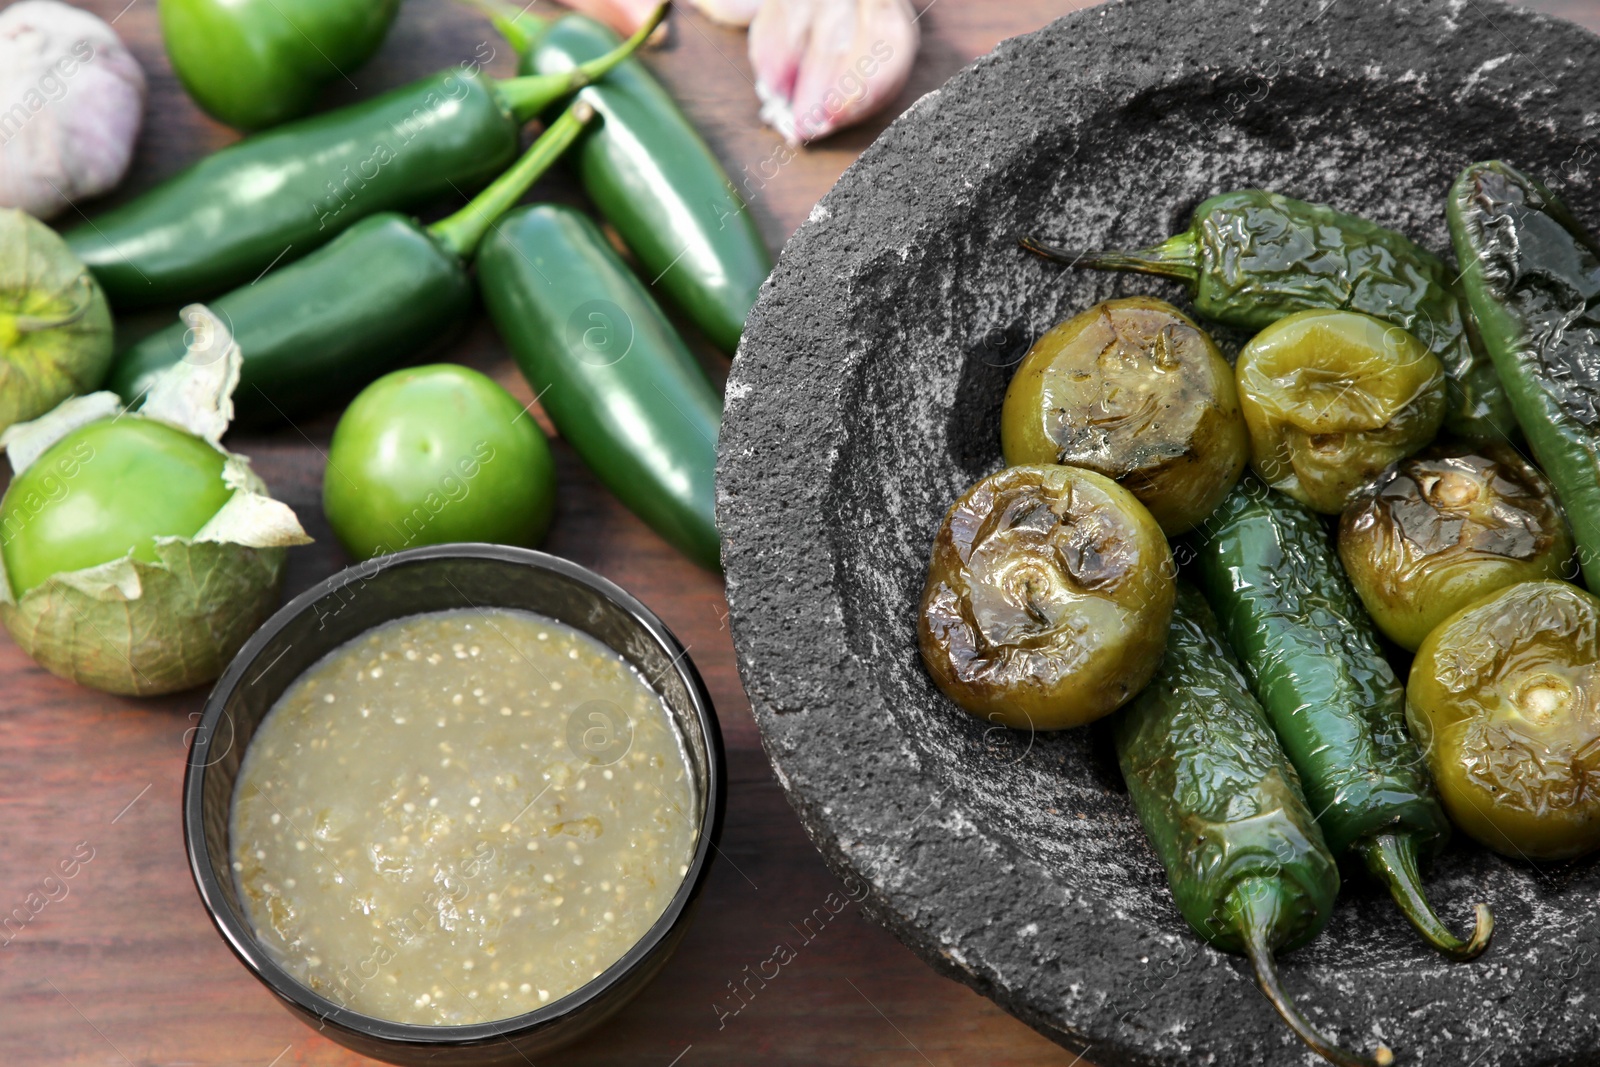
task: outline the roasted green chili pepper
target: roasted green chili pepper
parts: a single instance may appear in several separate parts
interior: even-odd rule
[[[1069,252],[1029,239],[1022,244],[1031,251],[1081,267],[1155,274],[1187,283],[1202,317],[1256,331],[1292,313],[1316,308],[1361,311],[1410,331],[1441,360],[1451,380],[1447,429],[1472,441],[1504,438],[1514,432],[1515,422],[1489,359],[1476,348],[1445,263],[1401,234],[1334,209],[1259,190],[1243,190],[1212,197],[1195,208],[1191,228],[1152,248],[1131,252]]]
[[[472,287],[465,265],[490,227],[573,142],[595,113],[581,101],[556,121],[517,163],[459,212],[426,228],[394,212],[368,217],[317,252],[218,299],[210,307],[230,328],[243,354],[241,377],[234,398],[237,424],[287,419],[326,406],[436,340],[465,317],[472,305]],[[148,337],[120,356],[107,384],[131,404],[137,402],[161,371],[186,355],[190,341],[181,322]]]
[[[486,240],[478,260],[480,291],[494,322],[556,428],[615,495],[667,540],[707,569],[720,567],[720,545],[714,517],[714,476],[722,403],[714,387],[643,284],[619,258],[594,222],[565,206],[541,205],[511,212]]]
[[[1300,1014],[1280,984],[1273,953],[1291,950],[1310,941],[1327,925],[1340,884],[1338,868],[1269,723],[1222,640],[1210,609],[1191,587],[1180,585],[1166,655],[1154,680],[1131,705],[1111,721],[1117,756],[1135,809],[1166,872],[1180,912],[1199,936],[1219,949],[1249,956],[1261,989],[1293,1031],[1319,1054],[1338,1065],[1390,1064],[1393,1055],[1381,1044],[1370,1061],[1337,1047]]]
[[[368,101],[296,122],[223,148],[146,193],[69,231],[65,236],[71,249],[90,267],[116,308],[188,303],[249,283],[268,269],[311,252],[363,218],[379,212],[415,209],[441,197],[479,188],[515,160],[520,126],[622,59],[648,35],[654,20],[624,47],[601,61],[557,76],[534,76],[495,82],[472,70],[442,72]]]
[[[241,129],[258,129],[292,119],[309,111],[323,85],[340,78],[366,61],[381,43],[398,10],[400,0],[161,0],[159,8],[164,42],[175,73],[196,102],[213,117]]]
[[[586,193],[638,260],[645,279],[719,348],[732,355],[742,333],[744,321],[772,267],[771,257],[748,210],[716,157],[668,93],[639,60],[630,60],[584,94],[604,120],[574,153],[575,167]],[[494,14],[494,22],[523,55],[522,72],[558,75],[609,51],[618,39],[610,29],[580,15],[568,15],[549,26],[502,4],[475,2]]]
[[[1328,843],[1336,854],[1353,853],[1389,888],[1397,905],[1428,943],[1454,959],[1472,959],[1487,947],[1494,927],[1487,907],[1478,905],[1475,935],[1466,943],[1453,936],[1434,913],[1421,888],[1418,861],[1441,850],[1449,835],[1449,823],[1429,781],[1422,752],[1406,730],[1404,688],[1383,654],[1374,629],[1340,567],[1321,519],[1304,507],[1248,478],[1192,540],[1198,578],[1302,782]]]
[[[1467,167],[1452,188],[1446,211],[1468,300],[1536,460],[1554,486],[1571,524],[1584,576],[1591,590],[1600,591],[1600,307],[1600,246],[1560,200],[1543,185],[1497,160]]]

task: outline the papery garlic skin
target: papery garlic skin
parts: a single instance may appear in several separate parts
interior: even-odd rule
[[[0,12],[0,206],[20,208],[40,219],[52,218],[72,202],[109,191],[119,183],[130,164],[143,113],[146,88],[145,74],[109,25],[94,15],[54,0],[23,0]]]
[[[762,104],[761,118],[795,146],[816,140],[837,130],[861,122],[892,101],[907,82],[920,44],[919,17],[908,0],[764,0],[750,27],[749,49]]]
[[[691,0],[692,5],[712,19],[729,26],[742,27],[749,26],[762,4],[762,0]]]
[[[659,5],[660,0],[557,0],[562,4],[605,24],[624,38],[630,37],[641,28]],[[650,44],[658,44],[665,38],[667,23],[663,23],[646,41]]]

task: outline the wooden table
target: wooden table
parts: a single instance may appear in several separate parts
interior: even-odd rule
[[[186,746],[203,694],[134,702],[80,689],[44,673],[0,636],[0,914],[24,905],[59,860],[93,855],[20,932],[0,940],[0,1063],[9,1067],[234,1065],[281,1067],[367,1062],[298,1024],[238,965],[211,927],[193,890],[183,853],[179,796]],[[720,581],[684,561],[607,494],[558,441],[562,504],[548,550],[586,564],[629,588],[656,610],[688,645],[718,704],[733,777],[725,833],[695,927],[660,979],[601,1033],[549,1063],[700,1067],[708,1064],[1071,1065],[1079,1061],[970,991],[935,974],[851,906],[733,1016],[732,989],[781,942],[802,944],[793,930],[838,886],[801,831],[770,772],[736,674]],[[887,125],[888,115],[792,158],[759,122],[743,37],[680,8],[669,43],[648,56],[744,188],[766,239],[776,250],[848,164]],[[92,0],[81,4],[112,20],[144,65],[151,82],[149,115],[128,189],[141,189],[234,137],[196,111],[176,83],[161,46],[155,0]],[[1005,37],[1035,29],[1087,0],[916,0],[925,40],[916,73],[895,107],[901,109]],[[319,511],[322,456],[335,420],[332,416],[238,442],[279,497],[293,505],[318,543],[291,556],[286,595],[293,595],[347,564]],[[512,58],[482,20],[445,0],[409,0],[381,55],[353,75],[363,96],[467,59],[486,41],[498,50],[490,73],[510,73]],[[532,399],[491,329],[479,322],[443,356],[485,369],[525,401]],[[1537,0],[1529,5],[1600,29],[1600,0]],[[1493,20],[1492,0],[1468,0],[1463,17]],[[575,193],[555,179],[537,195],[570,200]],[[342,85],[329,95],[335,104],[358,94]],[[725,374],[726,362],[707,356],[712,371]]]

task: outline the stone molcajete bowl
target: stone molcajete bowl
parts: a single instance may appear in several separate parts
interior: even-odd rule
[[[789,244],[750,321],[728,385],[718,500],[733,626],[744,680],[774,766],[814,841],[835,869],[867,881],[871,911],[922,957],[1101,1067],[1315,1063],[1255,991],[1245,963],[1207,948],[1185,926],[1129,805],[1101,728],[1033,737],[983,725],[941,697],[919,664],[913,630],[928,548],[943,512],[968,484],[999,466],[998,411],[1013,366],[1042,330],[1101,299],[1147,291],[1185,305],[1179,289],[1155,280],[1067,271],[1017,251],[1015,236],[1037,231],[1068,247],[1145,246],[1186,227],[1191,208],[1215,192],[1258,185],[1361,213],[1447,253],[1443,197],[1453,176],[1470,161],[1500,156],[1552,182],[1590,224],[1600,222],[1600,40],[1570,25],[1483,0],[1128,0],[1070,15],[979,60],[898,120],[824,198]],[[1488,900],[1500,922],[1496,945],[1475,964],[1451,964],[1428,950],[1362,876],[1350,875],[1333,923],[1315,943],[1282,959],[1286,984],[1312,1019],[1356,1050],[1386,1040],[1402,1063],[1526,1067],[1600,1064],[1600,869],[1591,864],[1537,871],[1458,842],[1432,870],[1430,889],[1448,921],[1464,929],[1474,901]]]

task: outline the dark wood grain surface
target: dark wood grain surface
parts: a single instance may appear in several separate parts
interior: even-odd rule
[[[201,910],[184,859],[178,800],[186,747],[203,693],[137,702],[80,689],[44,673],[0,636],[0,913],[23,907],[61,861],[92,855],[24,928],[0,935],[0,1063],[8,1067],[237,1065],[279,1067],[367,1063],[296,1022],[232,959]],[[688,643],[718,705],[733,774],[725,834],[697,923],[659,981],[601,1032],[549,1063],[652,1067],[770,1064],[1070,1065],[1081,1062],[961,986],[936,975],[851,905],[809,942],[795,930],[839,886],[807,841],[770,772],[736,674],[720,581],[684,561],[611,498],[558,441],[562,498],[549,550],[594,568],[638,594]],[[765,238],[776,250],[890,115],[792,157],[759,122],[743,36],[680,8],[670,40],[647,58],[703,130],[747,195]],[[82,2],[115,24],[151,77],[147,123],[125,192],[147,186],[235,136],[201,116],[178,87],[161,47],[156,0]],[[498,50],[489,71],[509,74],[513,58],[481,19],[447,0],[409,0],[381,55],[329,94],[330,104],[393,86],[470,57],[487,41]],[[1003,39],[1088,4],[1072,0],[917,0],[924,41],[915,75],[893,110],[899,110]],[[279,497],[293,505],[318,543],[293,552],[286,595],[292,595],[347,564],[319,512],[323,457],[334,419],[330,416],[238,442]],[[485,369],[525,401],[532,399],[491,329],[479,322],[442,355]],[[1600,0],[1545,0],[1529,5],[1600,29]],[[763,987],[744,980],[782,942],[796,948],[795,958]],[[1467,0],[1462,17],[1494,21],[1491,0]],[[574,200],[575,193],[555,178],[535,195]],[[706,354],[712,372],[725,375],[726,362]]]

